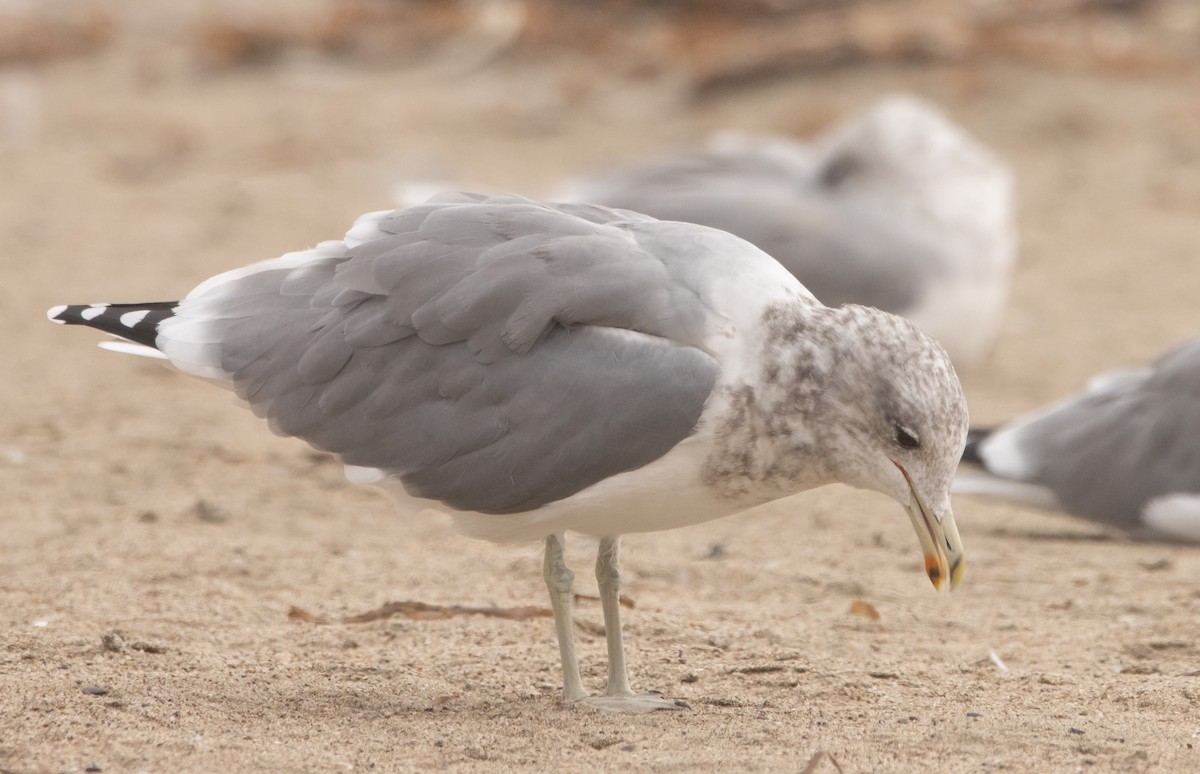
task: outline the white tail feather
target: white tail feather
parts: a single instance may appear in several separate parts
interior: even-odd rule
[[[144,345],[133,342],[121,340],[102,341],[97,345],[103,349],[116,352],[163,360],[168,360],[167,356],[158,350]]]

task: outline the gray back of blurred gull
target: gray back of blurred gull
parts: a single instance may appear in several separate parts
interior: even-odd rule
[[[889,97],[818,139],[811,147],[781,138],[717,137],[706,150],[672,154],[566,185],[558,194],[563,198],[626,208],[664,219],[701,223],[741,236],[775,257],[826,305],[865,304],[908,317],[940,341],[959,366],[975,363],[986,354],[999,328],[1016,247],[1011,174],[1005,165],[932,106],[913,97]]]
[[[447,194],[419,207],[362,216],[345,238],[213,277],[176,303],[62,306],[49,311],[55,322],[87,325],[119,336],[117,350],[164,358],[185,372],[227,384],[275,430],[337,455],[355,480],[389,482],[403,502],[450,511],[463,532],[495,540],[545,539],[545,568],[564,670],[564,697],[603,709],[642,711],[679,706],[658,696],[632,694],[626,673],[619,612],[618,535],[694,524],[826,483],[840,482],[884,492],[906,507],[924,553],[927,573],[936,586],[957,584],[964,565],[947,492],[967,431],[961,386],[944,351],[910,322],[868,307],[825,308],[773,259],[748,243],[722,231],[590,205],[548,205],[518,197]],[[600,537],[597,567],[609,649],[609,678],[604,697],[589,697],[580,680],[571,624],[571,574],[562,559],[563,534],[570,529]]]
[[[1200,542],[1200,338],[1172,348],[1147,368],[1106,374],[1093,379],[1087,390],[993,430],[975,431],[964,458],[980,467],[979,473],[964,468],[955,485],[956,491],[994,495],[1017,502],[1058,509],[1143,536]]]

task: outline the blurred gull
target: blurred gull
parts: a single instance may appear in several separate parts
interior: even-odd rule
[[[978,472],[964,468],[955,483],[955,492],[993,495],[1020,503],[1062,510],[1143,536],[1200,543],[1200,339],[1195,339],[1166,352],[1148,368],[1104,374],[1093,379],[1086,390],[993,430],[973,430],[963,460],[981,466]]]
[[[545,540],[545,567],[562,659],[565,700],[609,710],[644,711],[681,706],[657,695],[634,695],[627,680],[619,615],[618,535],[695,524],[827,483],[841,482],[886,493],[906,507],[924,552],[926,571],[936,586],[957,584],[964,565],[947,491],[967,433],[966,409],[960,386],[944,350],[906,320],[867,307],[826,308],[770,257],[751,245],[721,231],[587,205],[548,205],[517,197],[447,194],[417,208],[364,215],[343,239],[219,275],[200,284],[180,302],[55,307],[48,314],[56,322],[86,325],[122,337],[108,348],[166,359],[182,371],[226,383],[277,431],[339,456],[353,480],[391,482],[402,502],[450,511],[466,534],[498,541]],[[601,538],[596,567],[607,634],[609,669],[605,696],[588,697],[575,659],[571,612],[573,575],[563,562],[563,533],[569,529]]]
[[[906,316],[940,341],[959,367],[973,365],[987,354],[1002,319],[1015,252],[1012,180],[1009,168],[926,101],[893,95],[836,128],[809,147],[788,139],[719,134],[704,150],[676,153],[565,185],[556,198],[626,208],[666,220],[694,222],[728,231],[752,242],[781,262],[826,305],[863,304]]]

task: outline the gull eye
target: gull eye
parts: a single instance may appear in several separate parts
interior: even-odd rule
[[[904,449],[915,449],[920,447],[920,442],[918,437],[911,431],[900,425],[896,425],[896,434],[895,439],[897,444]]]
[[[820,180],[823,185],[832,188],[836,188],[847,179],[854,175],[863,165],[860,160],[847,153],[837,157],[820,172]]]

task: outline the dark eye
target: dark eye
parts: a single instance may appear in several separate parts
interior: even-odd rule
[[[895,439],[897,444],[905,449],[914,449],[919,448],[920,442],[914,433],[900,425],[896,425],[896,434]]]
[[[862,165],[860,161],[851,155],[847,154],[836,158],[823,169],[820,175],[822,184],[831,188],[835,188],[858,171]]]

